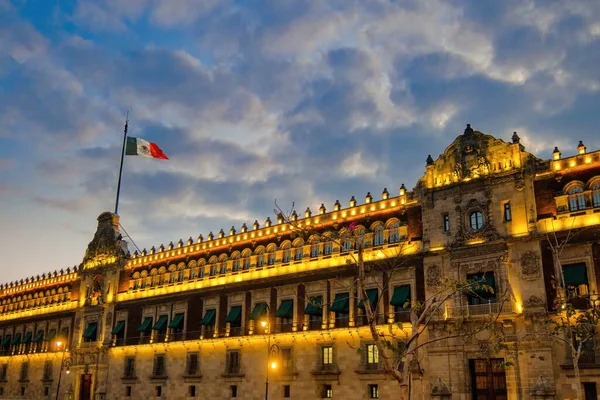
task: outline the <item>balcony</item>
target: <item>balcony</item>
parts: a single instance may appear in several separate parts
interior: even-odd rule
[[[512,302],[491,302],[491,301],[485,304],[454,306],[446,306],[446,318],[456,318],[474,316],[485,316],[503,313],[515,313],[516,311]]]

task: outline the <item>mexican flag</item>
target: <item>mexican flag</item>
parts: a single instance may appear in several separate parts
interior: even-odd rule
[[[125,155],[137,155],[145,157],[163,159],[167,160],[168,158],[159,147],[155,143],[149,142],[143,139],[139,138],[131,137],[127,137]]]

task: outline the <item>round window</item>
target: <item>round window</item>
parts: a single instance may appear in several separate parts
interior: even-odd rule
[[[481,211],[475,211],[470,214],[470,227],[474,230],[480,230],[483,226],[483,215]]]

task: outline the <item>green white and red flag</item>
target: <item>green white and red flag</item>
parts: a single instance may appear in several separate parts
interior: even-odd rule
[[[131,137],[127,137],[125,155],[137,155],[150,158],[156,158],[161,159],[168,160],[168,158],[156,143],[149,142],[146,140],[139,138]]]

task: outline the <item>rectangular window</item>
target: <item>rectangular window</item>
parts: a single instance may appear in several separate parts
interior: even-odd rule
[[[503,218],[505,222],[508,222],[512,220],[511,207],[510,202],[505,202],[503,208]]]
[[[291,389],[290,385],[284,385],[283,388],[283,397],[286,398],[290,398],[291,396]]]
[[[369,384],[368,388],[369,390],[369,398],[376,399],[380,398],[379,397],[378,385],[376,384]]]
[[[196,397],[196,387],[195,385],[191,385],[190,387],[189,385],[189,397]]]
[[[282,348],[280,354],[282,365],[281,367],[284,372],[292,372],[293,370],[293,356],[292,349],[290,348]]]
[[[507,399],[507,391],[505,370],[504,366],[503,359],[472,359],[470,362],[470,367],[473,396],[477,399]]]
[[[125,357],[124,372],[123,376],[126,378],[134,378],[135,376],[135,357]]]
[[[165,356],[163,355],[155,355],[153,369],[153,376],[156,377],[162,377],[166,376],[165,361]]]
[[[4,388],[2,387],[0,387],[0,395],[1,397],[4,393]]]
[[[20,390],[20,394],[23,398],[24,397],[26,392],[26,388],[25,386],[21,386]]]
[[[322,388],[322,398],[331,398],[333,397],[332,386],[331,384],[324,384]]]
[[[367,344],[366,347],[366,363],[367,369],[377,369],[379,366],[379,355],[377,346],[374,344]]]
[[[329,365],[333,364],[333,347],[331,346],[323,346],[321,349],[321,361],[322,365]]]
[[[194,376],[198,375],[199,371],[199,357],[198,353],[188,353],[187,357],[186,374],[186,375],[190,376]]]
[[[230,397],[233,398],[237,398],[237,385],[231,385],[230,388]]]
[[[240,372],[240,355],[239,351],[228,351],[227,355],[226,356],[226,373],[232,374],[236,374]]]
[[[484,272],[486,273],[469,274],[466,276],[470,286],[467,295],[469,305],[476,305],[487,304],[496,302],[496,294],[495,277],[493,272]]]
[[[21,366],[20,379],[20,381],[27,381],[28,379],[28,371],[29,363],[27,362],[23,362]]]
[[[132,393],[132,386],[126,386],[125,389],[125,396],[127,397],[131,397]]]
[[[155,389],[155,396],[158,397],[162,397],[162,386],[156,386]]]
[[[43,376],[43,380],[50,380],[52,379],[52,375],[53,369],[52,361],[48,360],[49,361],[45,361],[44,368]]]
[[[0,366],[0,380],[6,380],[7,376],[7,370],[8,364],[3,364],[1,365]]]
[[[49,396],[50,390],[51,389],[47,386],[45,386],[44,389],[44,396]]]
[[[449,232],[450,230],[450,219],[449,214],[444,214],[443,217],[444,232]]]
[[[97,340],[97,331],[98,323],[96,322],[89,322],[87,326],[82,336],[83,336],[84,342],[93,342]]]

